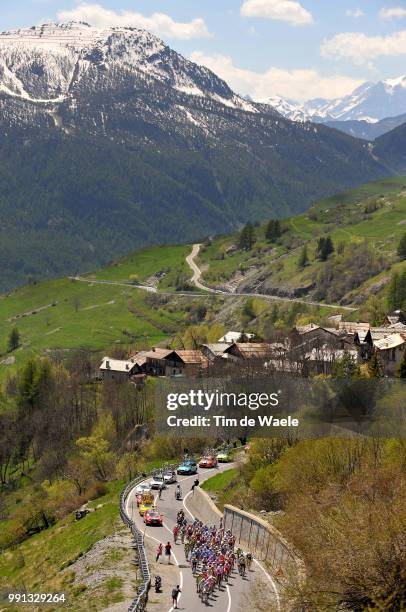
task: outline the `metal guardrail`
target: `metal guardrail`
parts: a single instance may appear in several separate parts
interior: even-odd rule
[[[151,577],[144,544],[144,535],[138,528],[130,516],[126,513],[126,501],[129,494],[132,489],[147,478],[162,470],[155,469],[148,473],[140,475],[129,483],[126,486],[121,492],[119,505],[120,509],[120,515],[122,520],[130,529],[137,548],[138,560],[143,580],[143,584],[139,586],[137,595],[134,599],[129,607],[128,612],[141,612],[145,610],[148,599],[148,595],[151,581]],[[177,464],[163,466],[163,470],[171,470],[176,469]]]

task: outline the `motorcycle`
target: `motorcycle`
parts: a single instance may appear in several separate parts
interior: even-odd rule
[[[155,591],[156,593],[160,593],[162,590],[162,580],[160,576],[155,576],[155,583],[154,588],[155,586]]]
[[[182,494],[181,490],[177,489],[175,492],[175,498],[178,502],[179,501],[182,499]]]

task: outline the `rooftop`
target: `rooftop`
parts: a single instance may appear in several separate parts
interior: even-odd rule
[[[207,367],[208,363],[207,359],[200,350],[186,350],[180,349],[182,350],[176,350],[176,354],[180,357],[185,364],[198,364],[204,366],[202,367]]]
[[[406,334],[400,333],[395,333],[380,339],[374,342],[374,346],[379,350],[387,350],[401,346],[406,343]]]
[[[370,328],[370,324],[366,322],[356,322],[340,321],[339,324],[339,331],[345,331],[345,332],[350,334],[354,334],[361,331],[368,331]]]
[[[236,343],[230,348],[236,347],[239,352],[246,358],[261,358],[265,357],[269,355],[271,351],[270,345],[265,343]]]
[[[100,370],[106,370],[118,372],[130,372],[136,365],[135,361],[129,360],[120,360],[112,358],[105,356],[100,367]]]
[[[201,345],[206,348],[211,352],[216,355],[222,355],[225,351],[225,350],[231,346],[231,343],[227,343],[223,342],[222,343],[218,342],[219,343],[213,343]]]

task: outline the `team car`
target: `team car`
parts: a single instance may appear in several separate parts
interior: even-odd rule
[[[163,524],[163,516],[155,509],[148,509],[144,514],[144,515],[143,519],[146,526],[151,525],[162,526]]]
[[[187,460],[178,466],[177,470],[177,474],[180,475],[190,475],[197,474],[197,465],[195,461],[191,460]]]
[[[153,503],[143,501],[139,506],[139,512],[140,516],[144,516],[147,511],[156,509]]]
[[[203,457],[199,464],[200,469],[201,468],[213,468],[217,467],[217,458],[212,455],[208,455],[210,456]]]
[[[177,482],[176,472],[168,470],[163,473],[163,476],[165,484],[172,484]]]
[[[232,461],[232,456],[230,452],[228,451],[220,451],[217,455],[217,461],[220,463],[226,463]]]
[[[153,476],[153,477],[149,484],[151,489],[155,489],[166,488],[166,485],[164,477],[162,474],[160,474]]]

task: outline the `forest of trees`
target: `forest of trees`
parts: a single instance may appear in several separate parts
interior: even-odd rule
[[[273,518],[273,522],[298,549],[305,563],[307,580],[304,586],[299,586],[294,575],[288,578],[288,590],[299,610],[386,610],[394,612],[403,610],[406,603],[406,570],[404,561],[406,554],[406,474],[404,468],[406,460],[405,447],[401,439],[363,438],[326,438],[300,441],[290,436],[276,439],[256,439],[251,441],[251,450],[247,459],[239,468],[238,474],[222,495],[223,501],[246,509],[254,508],[258,511],[270,510],[281,514]]]
[[[325,262],[319,272],[315,273],[314,278],[316,285],[316,295],[317,299],[323,299],[330,303],[337,302],[347,293],[357,288],[370,277],[378,274],[388,268],[388,263],[382,255],[377,254],[366,242],[362,244],[350,244],[346,245],[342,253],[337,253],[330,257]]]
[[[46,359],[30,359],[17,375],[8,379],[0,396],[0,493],[3,500],[27,478],[31,484],[26,495],[12,518],[11,526],[0,533],[0,548],[19,541],[31,533],[47,527],[62,516],[78,507],[87,499],[102,494],[105,482],[113,478],[130,476],[131,470],[135,471],[134,458],[129,451],[134,451],[142,439],[141,433],[152,418],[152,396],[147,387],[137,391],[134,385],[94,384],[91,377],[94,367],[86,353],[77,352],[66,365]]]

